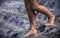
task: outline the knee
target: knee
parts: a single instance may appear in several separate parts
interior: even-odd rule
[[[41,5],[32,5],[32,9],[35,10],[37,10],[45,8],[45,6]]]
[[[33,10],[37,10],[39,7],[39,5],[31,5],[31,6]]]

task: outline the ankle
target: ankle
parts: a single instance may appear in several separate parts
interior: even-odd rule
[[[32,29],[29,29],[33,31],[37,29],[35,28],[31,28]]]
[[[55,16],[53,15],[50,16],[50,17],[47,18],[55,18]]]

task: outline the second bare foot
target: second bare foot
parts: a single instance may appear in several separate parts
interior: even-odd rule
[[[44,25],[46,26],[50,26],[53,25],[55,18],[55,16],[50,17],[52,18],[48,18],[48,22]]]

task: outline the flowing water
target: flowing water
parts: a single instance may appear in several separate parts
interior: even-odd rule
[[[0,0],[0,38],[21,38],[21,36],[25,35],[29,29],[30,27],[29,19],[27,13],[24,3],[24,0]],[[59,9],[56,9],[60,6],[56,4],[58,4],[58,3],[54,1],[56,0],[39,0],[39,4],[46,6],[51,12],[52,14],[56,16],[55,22],[53,26],[51,27],[46,27],[42,25],[48,21],[46,20],[48,20],[46,16],[40,13],[37,13],[36,11],[36,17],[37,23],[36,24],[38,32],[39,33],[33,36],[27,38],[58,38],[60,33],[59,28],[60,30],[59,26],[60,28],[59,24],[60,26],[60,16]],[[41,30],[41,34],[40,32]]]

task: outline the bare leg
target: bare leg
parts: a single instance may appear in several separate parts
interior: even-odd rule
[[[33,34],[37,33],[36,28],[36,17],[34,11],[30,6],[29,0],[24,0],[25,4],[27,10],[30,23],[30,30],[27,34],[23,36],[24,38]]]
[[[51,14],[51,13],[47,8],[43,6],[38,4],[38,0],[30,0],[31,6],[33,9],[34,10],[38,11],[44,14],[48,17],[48,22],[44,25],[48,26],[53,25],[55,17],[55,16]]]

